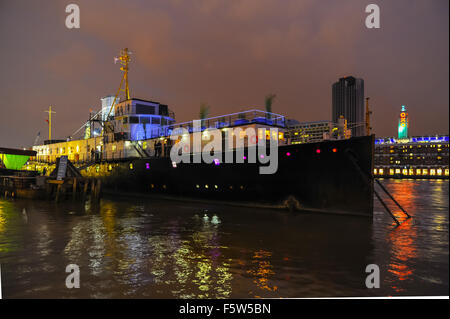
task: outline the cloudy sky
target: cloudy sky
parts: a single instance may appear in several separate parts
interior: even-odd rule
[[[130,74],[131,95],[137,98],[150,99],[167,104],[175,111],[178,122],[198,118],[199,106],[203,101],[211,105],[211,116],[257,107],[264,108],[264,95],[277,93],[273,111],[301,121],[331,120],[331,85],[340,77],[351,75],[363,78],[373,111],[372,125],[377,136],[391,136],[396,134],[397,115],[402,104],[407,105],[410,116],[410,133],[414,135],[429,134],[449,134],[449,2],[445,0],[398,0],[394,1],[332,0],[113,0],[51,1],[0,0],[0,147],[19,147],[32,145],[38,132],[47,139],[46,109],[50,104],[55,109],[53,138],[65,138],[79,128],[86,119],[90,108],[99,109],[101,97],[116,92],[122,74],[112,60],[122,47],[129,47],[134,53]],[[381,29],[366,29],[364,22],[366,17],[365,8],[368,3],[377,3],[381,10]],[[65,7],[71,3],[79,4],[81,12],[81,29],[67,29]]]

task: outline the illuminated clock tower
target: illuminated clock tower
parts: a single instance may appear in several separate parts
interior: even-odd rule
[[[409,126],[408,119],[408,114],[405,106],[403,104],[402,107],[399,119],[398,130],[398,138],[400,139],[404,139],[408,138],[408,130]]]

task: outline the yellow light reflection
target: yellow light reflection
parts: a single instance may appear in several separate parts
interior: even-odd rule
[[[153,281],[164,289],[170,288],[172,295],[178,298],[230,298],[232,289],[231,282],[233,277],[230,271],[231,259],[225,259],[222,255],[221,250],[227,248],[220,245],[218,241],[218,225],[213,222],[218,216],[210,218],[206,216],[202,218],[200,229],[192,234],[190,239],[181,240],[175,231],[170,237],[164,236],[153,236],[149,238],[149,243],[152,256],[148,261],[148,269],[154,278]]]
[[[270,261],[272,254],[271,252],[263,250],[259,250],[254,253],[252,263],[254,267],[246,272],[253,276],[253,280],[259,289],[270,291],[275,291],[279,288],[275,285],[271,286],[269,283],[269,280],[275,273],[271,264]]]
[[[0,233],[4,232],[5,230],[6,222],[6,218],[4,216],[3,208],[4,207],[0,206]]]
[[[418,235],[416,229],[412,220],[406,220],[396,229],[389,233],[389,240],[391,244],[391,248],[392,254],[389,263],[388,271],[395,276],[394,282],[409,280],[413,275],[415,271],[414,264],[410,261],[417,258],[417,250],[416,243]],[[414,182],[408,182],[404,180],[400,183],[396,183],[390,190],[391,193],[413,217],[414,216],[417,205],[416,201],[420,200],[420,195],[415,187]],[[404,291],[397,286],[391,287],[397,292]],[[396,214],[397,217],[401,219],[401,214]]]

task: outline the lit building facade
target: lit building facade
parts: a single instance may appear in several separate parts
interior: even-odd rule
[[[351,137],[351,130],[347,128],[347,120],[341,117],[337,120],[337,124],[329,121],[321,121],[309,122],[297,123],[288,127],[286,134],[286,138],[293,144],[312,143],[319,142],[330,139],[347,139]]]
[[[340,80],[332,85],[332,122],[337,123],[339,118],[342,116],[348,121],[348,126],[351,131],[351,136],[362,136],[366,135],[365,130],[365,116],[364,93],[364,79],[356,78],[352,76],[349,76],[338,79]]]
[[[380,138],[375,140],[375,158],[374,177],[380,177],[407,178],[449,178],[449,135],[438,135],[436,136],[419,136],[407,138]]]
[[[319,142],[325,139],[331,135],[333,127],[333,123],[329,121],[317,121],[315,122],[309,122],[299,123],[295,125],[290,127],[287,136],[292,144],[310,143],[315,142]]]

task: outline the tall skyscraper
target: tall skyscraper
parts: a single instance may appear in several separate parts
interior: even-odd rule
[[[338,79],[340,80],[332,85],[332,120],[334,123],[338,123],[338,119],[342,116],[347,120],[348,126],[351,130],[352,136],[361,136],[365,135],[365,118],[364,95],[364,80],[351,76]]]
[[[402,105],[402,107],[399,118],[398,131],[398,138],[400,139],[404,139],[408,138],[408,127],[409,129],[408,114],[406,108],[406,106]]]

